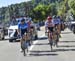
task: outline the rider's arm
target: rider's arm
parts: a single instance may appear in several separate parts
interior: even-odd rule
[[[21,31],[20,30],[20,24],[18,24],[18,33],[19,35]]]
[[[53,19],[52,22],[54,28],[55,26],[54,20]]]
[[[28,22],[26,23],[25,24],[24,26],[27,28],[28,33],[30,30],[30,25]]]

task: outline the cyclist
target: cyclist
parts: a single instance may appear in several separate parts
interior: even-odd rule
[[[18,24],[18,35],[22,36],[21,37],[20,44],[21,42],[21,50],[19,51],[22,51],[22,48],[23,36],[26,31],[27,34],[28,30],[28,25],[25,21],[25,19],[22,19]]]
[[[30,33],[30,42],[29,40],[31,46],[32,43],[33,36],[34,30],[35,28],[33,27],[35,27],[33,22],[31,18],[28,18],[28,22],[27,20],[28,25],[28,29]]]
[[[60,17],[61,21],[61,31],[64,31],[65,27],[64,20],[62,16]]]
[[[47,32],[47,30],[53,33],[54,25],[53,20],[52,22],[52,17],[50,16],[48,16],[46,21],[45,24],[45,32]],[[52,39],[55,39],[53,37],[55,36],[52,36]],[[48,33],[48,37],[49,39],[49,35]]]
[[[57,20],[58,24],[57,22],[58,28],[58,32],[60,36],[61,30],[61,20],[60,16],[57,16]]]
[[[60,32],[60,27],[61,23],[60,16],[53,16],[53,21],[55,25],[56,28],[57,26],[58,32],[59,34]]]
[[[58,32],[57,33],[60,37],[61,30],[60,32],[60,27],[61,23],[60,18],[59,16],[53,16],[53,21],[55,25],[56,26],[54,26],[56,30],[54,30]],[[54,39],[56,40],[56,37],[55,39],[56,34],[54,32]],[[59,41],[59,39],[57,39],[57,41]]]
[[[30,28],[34,26],[34,24],[31,18],[29,18],[27,24],[28,22],[28,27]]]

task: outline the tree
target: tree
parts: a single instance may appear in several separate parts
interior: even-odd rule
[[[55,3],[51,3],[49,8],[51,9],[51,15],[53,16],[53,15],[57,15],[57,9],[56,9],[56,4]],[[51,7],[51,8],[50,7]]]
[[[70,13],[73,13],[74,17],[75,15],[75,0],[69,0],[68,3],[68,4],[70,8]]]
[[[46,9],[44,8],[47,6],[40,4],[34,8],[33,11],[34,16],[36,19],[37,20],[43,20],[46,13],[45,14]]]
[[[50,15],[51,11],[51,5],[48,5],[40,4],[36,6],[33,10],[33,14],[35,19],[38,20],[45,20],[48,15]]]
[[[33,10],[32,13],[33,17],[37,20],[45,20],[46,19],[48,15],[57,15],[57,13],[56,4],[52,3],[51,3],[48,5],[43,4],[39,3]]]

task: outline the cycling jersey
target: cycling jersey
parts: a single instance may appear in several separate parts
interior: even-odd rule
[[[50,22],[46,21],[45,24],[46,29],[45,27],[47,33],[47,29],[52,32],[53,32],[54,25],[53,21]]]
[[[34,26],[34,25],[33,21],[28,21],[27,23],[29,28]]]
[[[61,23],[60,19],[53,19],[54,24],[56,25],[57,24],[61,24]]]
[[[20,22],[18,25],[18,30],[19,28],[21,32],[21,36],[23,36],[26,31],[27,33],[28,24],[27,23],[21,24]]]
[[[45,23],[45,27],[54,27],[54,22],[52,21],[50,22],[46,21]]]

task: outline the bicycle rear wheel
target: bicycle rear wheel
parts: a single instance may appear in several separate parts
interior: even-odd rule
[[[24,48],[23,53],[23,55],[26,56],[26,52]]]
[[[56,39],[55,45],[56,43],[56,47],[58,47],[59,37],[58,33]]]
[[[22,44],[23,55],[26,56],[26,50],[28,46],[27,47],[27,42],[25,40]]]

